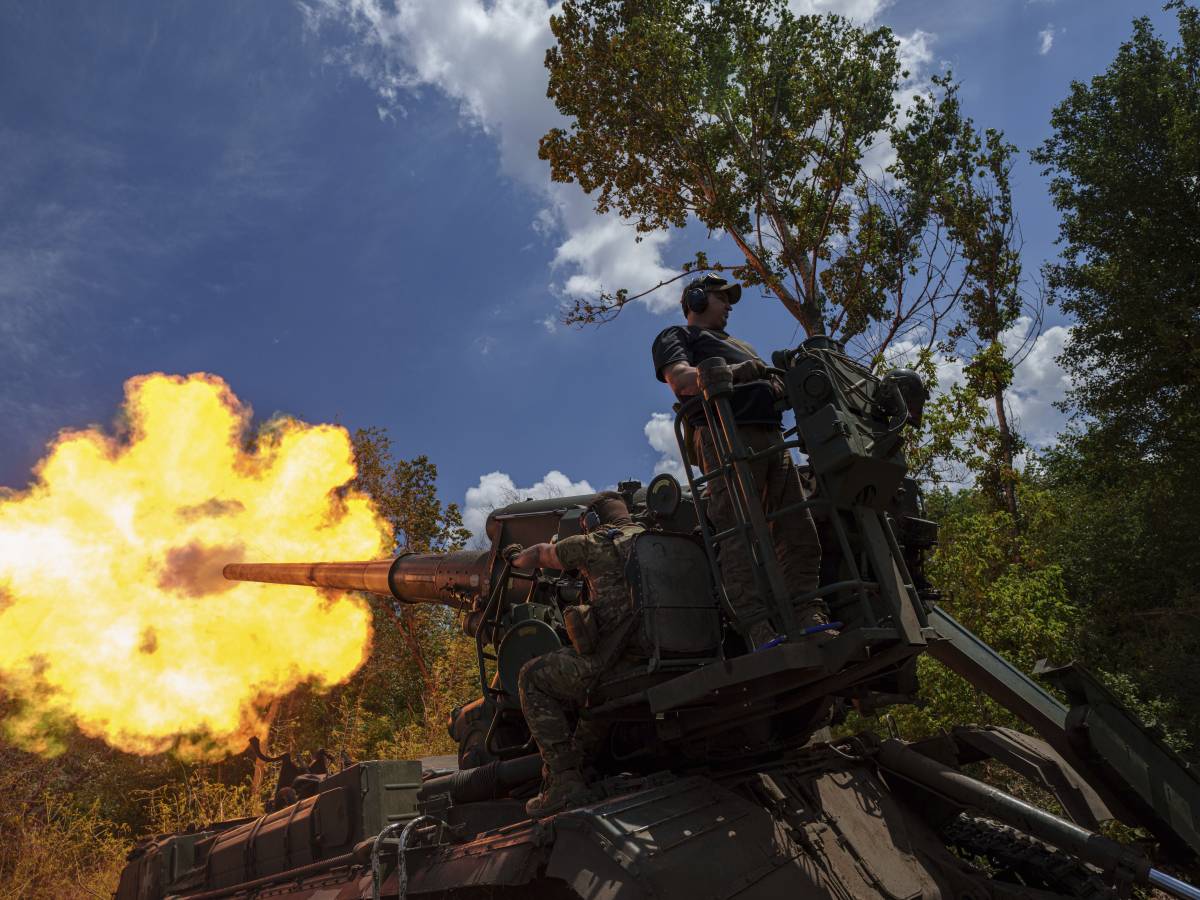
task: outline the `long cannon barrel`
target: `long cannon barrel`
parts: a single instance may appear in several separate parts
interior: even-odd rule
[[[385,560],[348,562],[262,563],[241,563],[224,566],[223,573],[226,580],[296,585],[368,592],[391,597],[403,603],[426,603],[449,606],[458,609],[470,609],[472,599],[486,589],[490,552],[477,550],[445,553],[412,553]]]

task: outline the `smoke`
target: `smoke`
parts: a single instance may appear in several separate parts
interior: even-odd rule
[[[157,585],[163,590],[176,592],[184,596],[195,597],[219,593],[233,588],[236,583],[225,580],[222,573],[225,565],[245,560],[245,548],[242,544],[209,546],[198,543],[194,543],[168,550]]]

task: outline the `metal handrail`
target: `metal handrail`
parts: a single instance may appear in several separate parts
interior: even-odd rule
[[[371,855],[372,885],[372,900],[381,900],[382,881],[381,850],[386,838],[389,834],[402,827],[397,847],[398,885],[397,900],[407,900],[407,873],[406,854],[409,837],[416,828],[435,824],[449,830],[449,825],[441,819],[428,815],[422,815],[406,823],[397,822],[387,825],[377,836],[372,846]]]

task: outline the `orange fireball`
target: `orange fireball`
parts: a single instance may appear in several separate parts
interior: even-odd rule
[[[60,434],[36,469],[34,482],[26,492],[0,494],[0,689],[18,702],[4,729],[20,745],[46,753],[57,749],[52,735],[66,721],[122,750],[148,754],[174,748],[195,759],[239,751],[262,726],[261,707],[305,681],[331,686],[349,678],[365,658],[370,642],[369,611],[360,600],[283,586],[225,582],[221,566],[240,560],[354,559],[379,557],[389,549],[388,528],[365,495],[340,489],[355,476],[351,442],[344,428],[277,419],[248,441],[249,411],[218,376],[151,374],[126,382],[121,435],[108,435],[98,428]]]

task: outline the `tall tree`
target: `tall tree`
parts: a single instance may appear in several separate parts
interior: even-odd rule
[[[1135,20],[1132,34],[1107,70],[1087,83],[1073,82],[1069,96],[1055,108],[1051,122],[1054,133],[1033,155],[1051,177],[1052,199],[1062,215],[1060,229],[1061,259],[1047,269],[1053,295],[1075,322],[1062,360],[1074,383],[1068,399],[1074,410],[1092,419],[1099,440],[1130,460],[1193,452],[1200,423],[1200,186],[1200,19],[1196,8],[1179,1],[1166,6],[1177,11],[1180,43],[1170,47],[1145,17]]]
[[[1200,512],[1200,270],[1200,15],[1192,5],[1174,2],[1180,41],[1170,45],[1144,17],[1134,21],[1132,35],[1104,72],[1086,83],[1076,82],[1052,116],[1053,134],[1034,155],[1052,177],[1052,197],[1061,214],[1061,258],[1047,269],[1051,290],[1075,321],[1062,360],[1073,381],[1068,404],[1077,415],[1076,430],[1043,457],[1041,481],[1059,498],[1062,525],[1044,536],[1061,562],[1072,593],[1087,611],[1086,656],[1102,668],[1136,675],[1138,689],[1174,710],[1167,718],[1194,735],[1200,732],[1200,687],[1190,673],[1200,646],[1200,556],[1196,549]]]
[[[456,550],[463,546],[471,534],[463,525],[457,504],[442,505],[436,494],[437,467],[424,455],[408,460],[395,460],[391,451],[391,441],[385,430],[372,427],[356,430],[353,440],[357,472],[353,487],[370,495],[383,515],[392,526],[396,552],[419,552]],[[435,689],[433,668],[423,632],[447,618],[427,609],[418,609],[385,601],[376,612],[394,615],[397,628],[406,640],[411,662],[420,674],[426,696]]]
[[[990,128],[981,136],[969,130],[960,136],[953,178],[939,209],[954,239],[963,246],[964,283],[961,300],[961,314],[949,327],[941,343],[943,351],[964,361],[966,395],[988,402],[992,415],[965,429],[975,450],[972,468],[980,486],[1007,511],[1014,526],[1018,520],[1016,456],[1024,444],[1010,417],[1005,397],[1012,384],[1014,365],[1025,346],[1010,346],[1004,341],[1029,305],[1022,294],[1019,231],[1011,197],[1010,178],[1016,147]],[[1033,304],[1040,325],[1040,303]],[[1036,337],[1035,330],[1028,330],[1026,337]]]
[[[794,16],[782,0],[568,0],[550,22],[558,44],[548,51],[549,95],[571,122],[544,135],[539,149],[558,181],[576,181],[595,196],[598,212],[617,211],[643,232],[685,225],[691,217],[731,238],[744,258],[736,263],[711,262],[701,253],[684,269],[723,269],[777,297],[809,335],[828,333],[856,343],[860,357],[876,358],[889,343],[900,340],[931,347],[970,285],[972,254],[987,248],[964,230],[989,218],[964,214],[958,206],[963,183],[991,173],[973,168],[983,140],[962,111],[950,76],[938,77],[901,112],[896,94],[908,75],[900,65],[897,40],[887,28],[867,31],[838,16]],[[577,301],[567,319],[581,323],[609,318],[635,296],[626,290]],[[1008,183],[994,182],[972,199],[1007,204]],[[993,274],[1014,277],[1020,272],[998,267]],[[989,148],[1009,153],[1000,140]]]
[[[576,181],[595,196],[599,212],[617,211],[643,232],[685,224],[693,216],[712,231],[727,233],[744,257],[739,263],[718,263],[699,253],[683,270],[731,269],[738,279],[777,297],[809,335],[829,333],[847,342],[858,357],[877,364],[919,351],[927,364],[935,352],[962,361],[967,381],[946,404],[924,457],[944,452],[967,464],[1016,522],[1016,457],[1023,445],[1006,403],[1015,359],[1010,334],[1025,306],[1010,174],[1016,149],[994,130],[980,130],[961,111],[956,85],[949,75],[936,76],[901,109],[896,99],[909,74],[901,69],[898,41],[886,27],[868,31],[838,16],[795,16],[782,0],[567,0],[550,24],[559,43],[548,51],[549,94],[572,123],[544,135],[540,150],[558,181]],[[586,323],[611,317],[636,296],[626,290],[577,301],[567,320]],[[990,407],[990,417],[975,414],[977,403]]]

